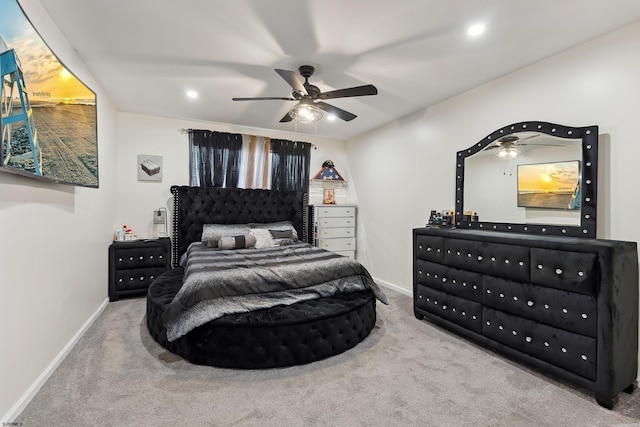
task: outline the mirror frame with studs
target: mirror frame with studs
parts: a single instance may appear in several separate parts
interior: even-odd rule
[[[572,127],[545,122],[530,121],[512,124],[496,130],[471,147],[457,152],[456,161],[455,221],[457,228],[545,235],[592,238],[596,238],[597,218],[597,190],[598,168],[598,126]],[[532,224],[472,221],[463,221],[465,159],[481,151],[498,139],[509,134],[524,131],[532,131],[563,138],[582,139],[581,190],[581,213],[579,226],[538,224]]]

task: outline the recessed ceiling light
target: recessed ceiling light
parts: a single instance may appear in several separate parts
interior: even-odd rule
[[[196,91],[192,90],[188,90],[186,93],[187,97],[194,99],[198,98],[198,93]]]
[[[469,27],[467,31],[467,35],[474,37],[481,35],[485,30],[485,25],[480,23],[479,24],[475,24]]]

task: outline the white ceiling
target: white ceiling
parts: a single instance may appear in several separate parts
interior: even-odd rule
[[[322,120],[316,125],[298,125],[297,132],[334,138],[347,139],[541,60],[571,47],[640,19],[640,0],[224,0],[39,0],[120,111],[184,119],[289,131],[294,131],[294,123],[278,122],[295,103],[290,101],[233,102],[230,98],[264,96],[289,97],[292,89],[273,69],[279,68],[297,71],[301,64],[316,66],[316,73],[309,80],[323,91],[368,84],[378,87],[379,95],[329,100],[330,104],[358,115],[352,122]],[[486,32],[475,40],[467,36],[466,29],[479,21],[486,25]],[[188,99],[184,93],[190,89],[199,92],[198,100]]]

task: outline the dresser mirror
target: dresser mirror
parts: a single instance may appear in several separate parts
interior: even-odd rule
[[[457,153],[456,172],[456,183],[455,223],[457,228],[596,238],[598,135],[598,126],[576,128],[544,122],[521,122],[496,130],[471,147]]]

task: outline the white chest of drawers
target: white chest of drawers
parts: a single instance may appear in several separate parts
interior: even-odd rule
[[[314,207],[315,229],[315,237],[314,242],[316,246],[353,258],[355,258],[356,244],[356,207],[343,205],[323,205]]]

